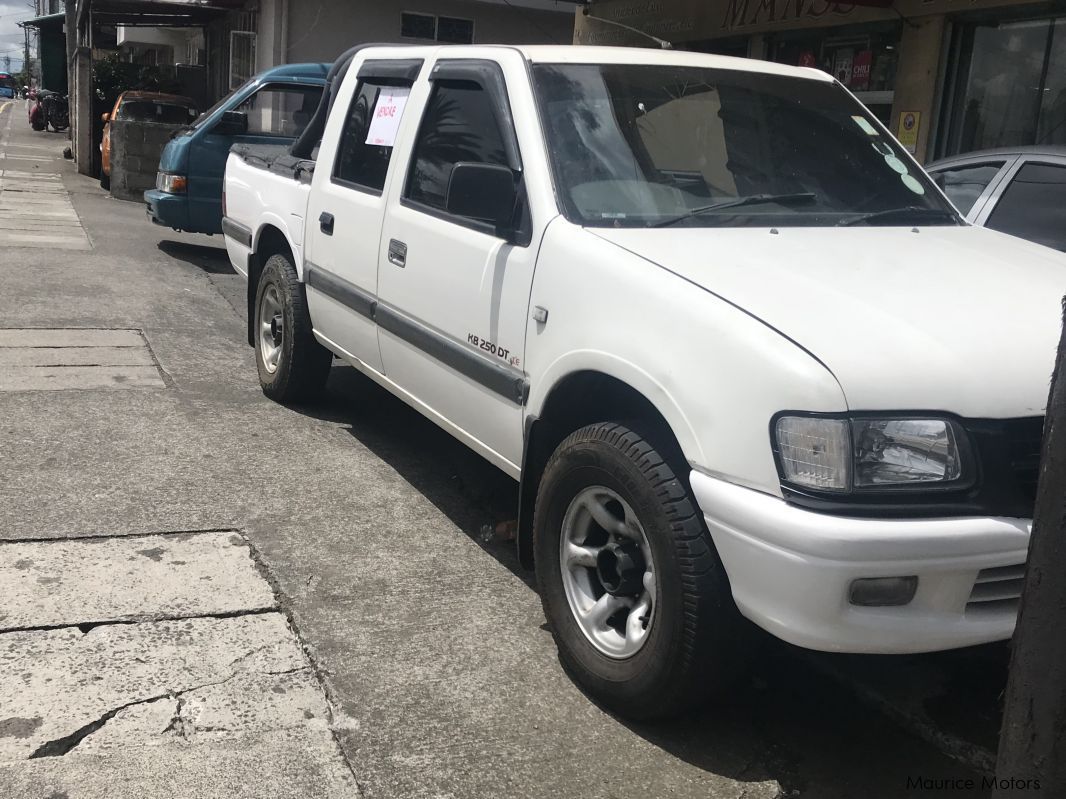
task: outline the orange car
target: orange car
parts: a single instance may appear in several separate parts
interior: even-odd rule
[[[196,104],[190,97],[146,91],[126,91],[119,95],[111,112],[102,115],[104,126],[101,147],[100,185],[105,189],[110,189],[111,163],[111,120],[118,120],[152,122],[170,124],[190,124],[198,115]]]

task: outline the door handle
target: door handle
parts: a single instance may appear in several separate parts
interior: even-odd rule
[[[405,267],[407,251],[407,245],[395,239],[390,239],[388,247],[388,259],[390,263],[400,267]]]
[[[320,230],[325,234],[331,236],[333,235],[334,227],[334,216],[327,212],[322,212],[319,218]]]

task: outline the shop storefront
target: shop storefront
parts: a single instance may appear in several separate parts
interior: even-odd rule
[[[994,147],[1036,144],[1045,145],[1066,145],[1066,13],[1059,16],[1023,17],[999,14],[973,20],[960,20],[954,25],[950,42],[943,108],[942,136],[937,141],[936,155],[947,155]]]
[[[837,77],[922,160],[990,146],[1042,143],[1066,143],[1066,0],[1033,4],[1020,0],[862,0],[852,3],[833,3],[826,0],[593,0],[589,16],[577,14],[574,43],[656,46],[636,30],[670,41],[678,49],[744,56],[821,69]]]
[[[767,35],[763,57],[771,61],[818,68],[833,75],[859,98],[886,125],[890,124],[901,35],[901,24],[897,22],[875,22],[862,25],[846,25],[823,30],[784,31]]]

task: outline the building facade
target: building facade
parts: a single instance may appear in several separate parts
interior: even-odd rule
[[[656,46],[643,32],[671,42],[676,48],[755,58],[819,68],[834,75],[878,116],[921,161],[977,149],[1028,144],[1066,144],[1066,4],[1060,0],[1033,3],[1026,0],[863,0],[859,3],[833,3],[826,0],[592,0],[588,15],[576,15],[574,43]]]
[[[278,64],[311,61],[331,61],[354,44],[373,42],[425,44],[434,41],[442,43],[505,43],[514,44],[549,43],[570,44],[573,38],[575,1],[570,0],[406,0],[399,2],[376,0],[258,0],[258,35],[254,45],[254,62],[259,69]]]

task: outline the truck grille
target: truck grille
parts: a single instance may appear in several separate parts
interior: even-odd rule
[[[989,568],[980,571],[976,579],[966,606],[967,613],[997,613],[1007,611],[1017,613],[1025,577],[1025,563],[1009,566]]]
[[[981,479],[975,499],[980,511],[996,516],[1031,518],[1034,513],[1044,420],[1043,416],[1001,420],[967,420],[963,422],[971,437],[980,463]]]
[[[1010,467],[1022,496],[1035,508],[1035,504],[1042,440],[1043,418],[1011,420],[1007,426]]]

